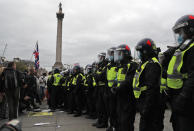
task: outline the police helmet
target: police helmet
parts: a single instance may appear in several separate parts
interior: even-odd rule
[[[120,45],[119,45],[114,52],[114,61],[117,62],[122,62],[124,60],[128,60],[132,59],[131,52],[131,51],[128,45],[124,44]]]
[[[193,39],[194,33],[194,15],[185,15],[183,16],[177,20],[175,24],[172,29],[175,35],[175,39],[178,44],[183,44],[186,40],[191,39]]]
[[[135,48],[138,54],[138,56],[140,59],[144,58],[148,58],[153,57],[158,55],[158,49],[155,44],[153,40],[149,38],[145,38],[143,39],[137,43],[136,47]]]

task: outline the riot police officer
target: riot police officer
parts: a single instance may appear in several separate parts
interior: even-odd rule
[[[76,77],[75,79],[76,76],[72,68],[70,71],[70,74],[68,78],[67,88],[69,92],[68,95],[68,104],[69,108],[68,106],[69,110],[68,108],[68,114],[73,114],[75,109],[75,103],[74,98],[75,98],[74,94],[73,90],[74,91],[76,84]]]
[[[194,15],[185,15],[178,19],[174,26],[173,27],[173,31],[175,34],[178,45],[178,49],[176,50],[169,63],[167,73],[167,85],[171,92],[172,98],[171,96],[172,112],[173,110],[172,122],[174,131],[193,131],[194,129],[194,97],[194,90],[193,86],[194,80],[194,63],[193,59],[194,55]]]
[[[96,119],[97,117],[97,108],[96,107],[97,103],[96,105],[97,101],[97,90],[98,92],[97,84],[95,78],[96,73],[97,69],[97,65],[96,62],[93,62],[92,65],[92,73],[91,74],[92,78],[93,82],[92,80],[93,89],[93,93],[91,94],[92,98],[92,105],[91,105],[93,110],[92,117],[92,119]]]
[[[117,69],[116,65],[114,61],[114,52],[116,48],[114,47],[113,47],[109,49],[108,48],[106,57],[108,61],[107,67],[107,71],[106,74],[108,83],[107,98],[106,104],[108,105],[108,110],[107,108],[109,121],[110,122],[109,127],[108,126],[107,131],[113,131],[113,127],[114,129],[116,125],[116,97],[115,93],[112,93],[111,90],[112,89],[114,84],[116,83],[115,81],[117,74]]]
[[[116,95],[116,105],[117,107],[116,112],[117,118],[117,122],[115,126],[116,131],[134,131],[134,127],[135,113],[136,115],[135,108],[136,110],[135,102],[135,98],[133,93],[133,89],[132,85],[133,77],[137,68],[137,63],[133,62],[132,60],[131,51],[128,45],[127,45],[124,44],[117,47],[114,55],[115,57],[114,58],[117,65],[118,70],[116,78],[116,85],[113,85],[112,92],[114,93],[115,91]]]
[[[102,52],[103,53],[98,54],[98,66],[95,76],[95,80],[97,84],[96,97],[97,95],[96,105],[97,115],[97,119],[98,119],[96,123],[93,124],[93,126],[96,126],[98,128],[106,128],[108,124],[107,110],[107,106],[105,105],[106,93],[107,93],[106,90],[107,81],[106,76],[106,68],[107,62],[105,58],[106,58],[106,53]]]
[[[55,111],[55,110],[58,106],[58,95],[57,94],[60,87],[60,80],[62,77],[60,73],[59,69],[55,69],[54,71],[54,75],[52,76],[50,82],[51,80],[52,85],[51,90],[51,111]]]
[[[135,98],[139,99],[140,109],[140,125],[139,130],[142,131],[159,131],[158,124],[159,103],[160,89],[161,70],[161,66],[158,60],[158,51],[155,44],[152,39],[146,38],[142,40],[136,45],[136,49],[141,62],[137,70],[136,71],[133,81],[133,86]]]
[[[60,84],[62,88],[61,87],[61,92],[63,95],[62,99],[63,97],[63,105],[64,103],[63,108],[63,110],[67,110],[68,106],[68,98],[67,97],[69,92],[67,88],[68,78],[69,74],[69,70],[68,70],[64,71],[64,73],[62,79],[61,77]]]
[[[94,81],[92,73],[92,65],[89,65],[89,63],[86,67],[86,71],[84,84],[87,91],[86,94],[86,98],[87,104],[86,104],[88,115],[86,118],[90,119],[94,119],[95,117],[95,108],[94,104],[95,104],[93,95],[94,93],[95,86],[94,83],[93,85]]]
[[[74,91],[73,91],[75,95],[75,99],[76,109],[77,113],[73,116],[77,117],[82,115],[83,99],[82,100],[83,96],[82,98],[83,94],[83,87],[84,81],[83,77],[84,79],[82,72],[81,74],[81,69],[79,65],[76,65],[73,69],[75,73],[75,80],[74,78],[75,83],[75,87]]]

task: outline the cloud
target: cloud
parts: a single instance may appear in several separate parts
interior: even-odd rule
[[[146,0],[78,0],[67,0],[63,1],[63,11],[65,14],[63,21],[63,63],[70,64],[78,62],[82,65],[90,64],[96,59],[97,53],[104,51],[113,46],[117,46],[120,44],[128,44],[133,49],[137,42],[146,37],[150,37],[165,51],[167,44],[172,44],[174,40],[172,31],[171,29],[176,20],[181,16],[186,14],[190,14],[194,12],[192,5],[194,4],[193,0]],[[58,10],[58,3],[61,1],[47,0],[35,0],[31,1],[21,0],[14,1],[10,0],[0,1],[0,56],[6,43],[9,43],[6,52],[6,57],[11,60],[14,57],[19,57],[23,59],[30,59],[37,40],[39,41],[40,55],[40,62],[41,66],[51,68],[55,61],[57,23],[56,14]]]

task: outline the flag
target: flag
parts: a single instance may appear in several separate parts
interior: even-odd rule
[[[39,68],[39,53],[38,42],[37,40],[35,47],[35,49],[33,53],[35,58],[35,69],[38,70]]]

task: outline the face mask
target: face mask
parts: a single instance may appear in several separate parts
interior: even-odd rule
[[[118,58],[119,61],[122,61],[123,60],[123,56],[121,55],[119,55]]]
[[[112,57],[111,55],[109,58],[110,61],[113,61],[114,59],[113,55]]]
[[[184,41],[183,37],[181,36],[183,35],[179,35],[177,39],[178,44],[182,44]]]

